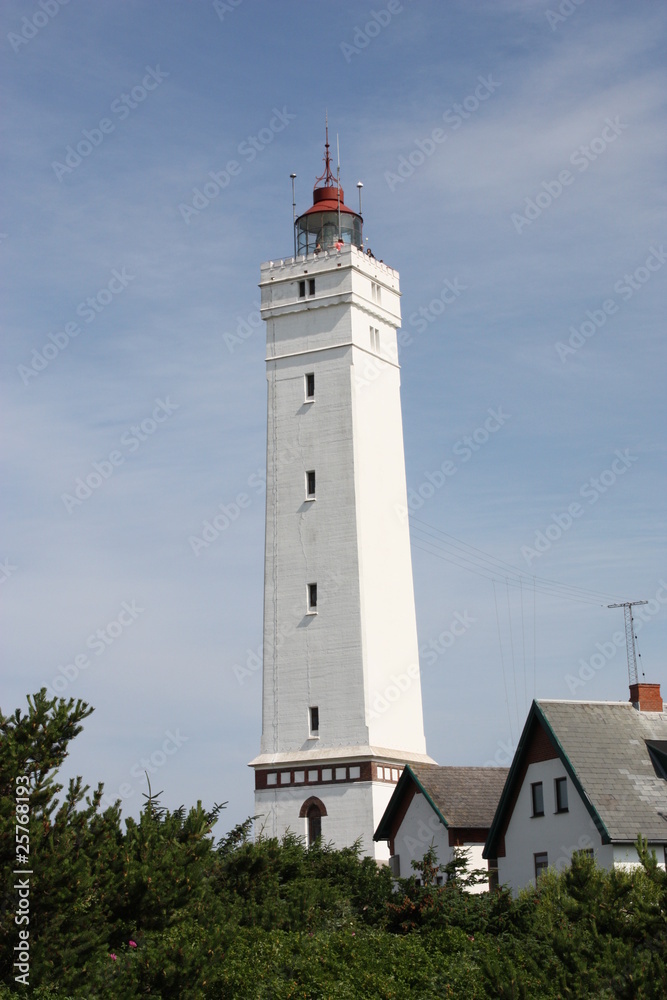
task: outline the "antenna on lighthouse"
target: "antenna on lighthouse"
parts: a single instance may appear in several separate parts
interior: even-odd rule
[[[340,163],[339,140],[338,133],[337,135],[337,192],[338,214],[338,239],[341,240],[341,210],[340,187]]]
[[[295,186],[296,173],[291,173],[290,177],[292,181],[293,209],[293,225],[294,247],[294,255],[295,261],[297,254],[296,231],[296,217]]]
[[[629,680],[631,685],[638,683],[638,678],[637,655],[635,642],[636,638],[634,631],[634,624],[632,612],[632,607],[646,604],[649,602],[645,601],[624,602],[608,605],[608,608],[617,608],[621,607],[624,609],[626,644]]]

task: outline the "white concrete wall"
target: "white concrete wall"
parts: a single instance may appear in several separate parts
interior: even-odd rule
[[[525,886],[535,884],[534,853],[547,852],[549,866],[561,870],[570,864],[573,851],[593,848],[598,863],[605,866],[612,860],[607,848],[602,845],[600,835],[569,777],[567,779],[569,812],[556,814],[554,780],[558,777],[567,777],[565,769],[559,758],[529,765],[505,837],[506,856],[498,859],[498,883],[507,885],[515,893]],[[544,816],[532,818],[531,784],[542,780],[544,796]]]
[[[274,788],[256,791],[255,796],[255,836],[280,837],[289,830],[307,841],[307,820],[298,816],[303,803],[313,795],[324,801],[328,814],[322,818],[322,840],[326,843],[332,842],[339,848],[352,846],[356,839],[361,838],[362,855],[368,855],[385,862],[389,856],[388,845],[384,842],[374,842],[372,836],[393,791],[393,786],[384,786],[375,782],[360,782],[351,784],[311,787]]]
[[[362,635],[365,675],[366,716],[371,745],[426,752],[423,718],[408,519],[400,512],[407,509],[406,486],[400,401],[400,380],[398,367],[389,359],[395,356],[395,331],[386,327],[382,332],[389,357],[376,355],[360,348],[353,348],[352,398],[353,407],[355,491],[357,505]],[[369,361],[373,368],[374,377],[369,374]]]
[[[613,865],[616,867],[628,869],[639,867],[641,863],[635,847],[629,844],[626,845],[617,844],[608,846],[611,853]],[[660,867],[665,869],[665,845],[656,843],[649,842],[648,847],[655,853],[657,861]]]
[[[262,314],[267,323],[267,506],[265,560],[262,754],[273,755],[272,763],[280,764],[281,755],[298,752],[319,753],[350,747],[383,747],[407,754],[405,760],[425,753],[408,523],[396,513],[397,504],[407,505],[396,338],[400,315],[399,274],[349,247],[340,253],[303,261],[262,265]],[[362,833],[370,853],[387,851],[370,840],[391,794],[392,786],[352,785],[344,809],[327,823],[336,846],[351,843]],[[316,793],[327,806],[340,800],[342,790],[327,785]],[[318,614],[307,613],[307,584],[318,583]],[[309,732],[308,707],[318,706],[320,723],[316,739]],[[306,500],[305,472],[316,472],[316,500]],[[298,282],[315,278],[315,296],[298,297]],[[315,401],[305,401],[305,373],[315,373]],[[370,326],[380,331],[380,353],[372,349]],[[291,807],[281,810],[282,822],[295,823]],[[258,810],[265,800],[271,793],[257,792]],[[389,693],[386,710],[376,701]]]

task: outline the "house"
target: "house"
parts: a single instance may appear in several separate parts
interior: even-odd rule
[[[559,869],[569,865],[574,850],[588,851],[604,869],[639,864],[635,843],[638,833],[645,837],[663,865],[667,848],[667,719],[658,684],[632,683],[630,702],[533,701],[482,856],[497,860],[498,881],[516,892],[535,881],[548,866]]]
[[[411,763],[405,766],[374,836],[375,841],[388,841],[390,856],[389,862],[395,877],[407,877],[413,873],[411,862],[422,858],[432,844],[441,867],[453,859],[455,846],[467,849],[471,868],[487,867],[481,856],[508,772],[508,768],[486,767],[449,767],[432,764]],[[472,891],[485,891],[489,886],[483,883]]]

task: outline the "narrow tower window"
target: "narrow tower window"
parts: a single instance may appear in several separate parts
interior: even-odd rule
[[[310,500],[315,499],[316,495],[316,475],[314,470],[306,471],[306,497]]]
[[[304,279],[299,282],[299,298],[305,298],[306,294],[306,283]]]
[[[317,583],[308,583],[308,613],[317,613]]]
[[[319,709],[317,706],[309,707],[309,730],[311,736],[317,736],[319,733]]]
[[[309,279],[309,295],[314,295],[315,293],[315,280],[316,279],[313,278]]]
[[[315,377],[314,373],[307,373],[305,376],[305,396],[306,400],[313,400],[315,395]]]

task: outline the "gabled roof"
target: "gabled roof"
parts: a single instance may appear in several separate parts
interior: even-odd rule
[[[660,755],[663,741],[667,740],[667,713],[637,711],[630,703],[555,701],[533,701],[484,850],[484,857],[494,857],[509,822],[527,766],[526,756],[537,726],[541,726],[563,764],[605,843],[633,843],[639,833],[651,842],[667,842],[667,782],[652,759],[648,743],[652,744],[653,758]]]
[[[391,831],[405,795],[412,783],[423,793],[446,828],[465,828],[488,829],[491,825],[501,792],[508,774],[508,768],[490,767],[447,767],[434,764],[423,764],[411,763],[405,767],[374,836],[374,840],[388,840],[392,835]]]

